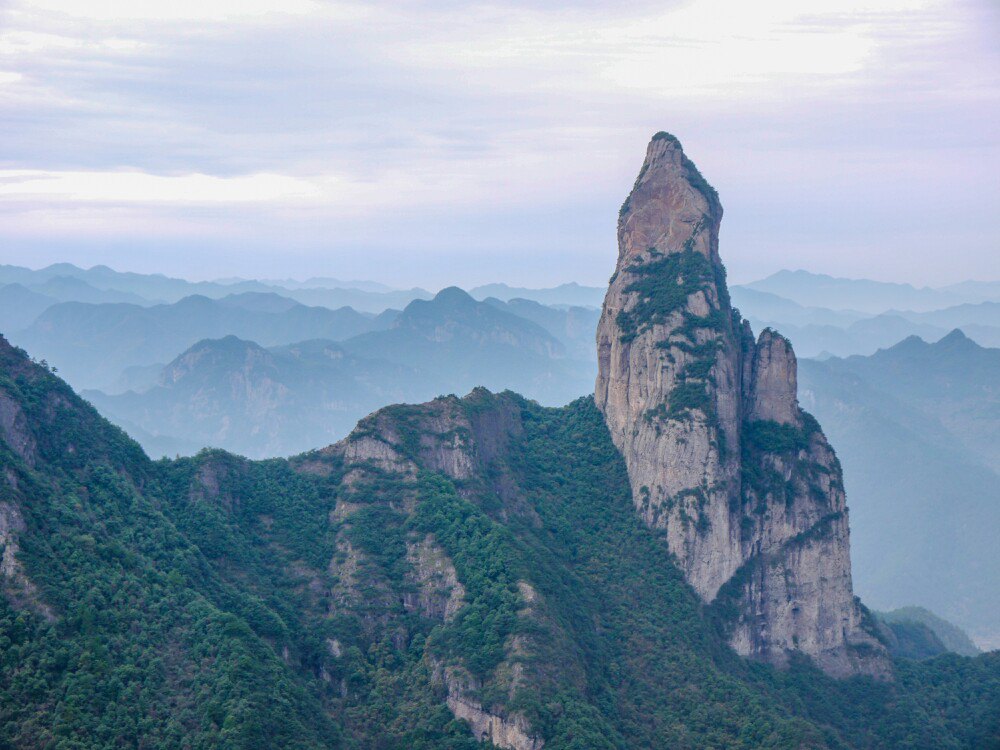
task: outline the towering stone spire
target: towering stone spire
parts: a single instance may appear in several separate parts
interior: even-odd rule
[[[781,664],[795,650],[808,653],[830,674],[887,674],[888,662],[877,641],[860,628],[861,613],[852,593],[847,516],[839,464],[815,421],[799,408],[796,397],[796,361],[788,340],[767,329],[755,343],[749,327],[731,308],[717,244],[722,208],[717,196],[671,134],[657,133],[650,142],[642,169],[618,219],[618,263],[606,296],[597,335],[599,366],[594,398],[628,467],[635,505],[647,525],[665,529],[667,542],[688,580],[705,602],[715,602],[720,613],[728,612],[731,643],[739,653]]]
[[[771,329],[765,329],[761,334],[754,349],[750,372],[751,378],[746,394],[747,418],[752,421],[770,421],[802,428],[802,414],[797,401],[797,362],[789,341]]]

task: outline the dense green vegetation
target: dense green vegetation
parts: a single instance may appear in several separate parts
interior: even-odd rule
[[[922,662],[899,661],[893,685],[858,678],[838,683],[799,659],[785,672],[743,661],[724,644],[713,617],[683,580],[658,532],[644,526],[634,511],[623,464],[591,399],[549,410],[510,394],[477,393],[454,407],[473,427],[432,433],[428,407],[398,407],[386,412],[399,453],[421,462],[423,439],[485,441],[474,473],[459,481],[420,465],[412,474],[391,472],[373,462],[351,465],[337,452],[317,452],[294,459],[254,462],[211,450],[185,460],[152,462],[50,374],[3,348],[0,396],[22,408],[31,439],[27,448],[0,439],[0,510],[19,509],[24,521],[18,558],[31,585],[5,578],[0,604],[0,746],[62,748],[361,748],[473,750],[481,745],[448,708],[440,670],[452,667],[470,675],[467,698],[503,715],[521,713],[548,750],[651,747],[694,748],[987,748],[1000,744],[1000,659],[996,653],[972,659],[947,654]],[[428,538],[448,557],[466,594],[451,618],[430,617],[411,601],[421,590],[411,553],[414,543]],[[790,437],[765,426],[758,436],[762,445]],[[359,435],[384,440],[373,421]]]
[[[756,450],[762,453],[779,453],[794,452],[806,449],[808,445],[808,433],[792,425],[766,420],[760,420],[747,423],[744,430],[744,440]]]
[[[560,567],[574,571],[573,579],[538,584],[551,601],[565,602],[574,638],[592,649],[582,649],[593,683],[590,701],[606,707],[608,722],[624,734],[627,747],[966,747],[1000,747],[1000,655],[972,660],[947,655],[918,666],[901,664],[898,687],[858,678],[842,682],[829,679],[804,660],[796,661],[786,673],[741,661],[717,640],[699,603],[671,563],[656,535],[637,521],[623,477],[625,471],[589,398],[558,412],[538,410],[530,421],[524,461],[528,469],[527,484],[541,490],[536,507],[544,520],[545,536],[535,548],[560,557]],[[595,618],[601,625],[599,639],[593,635]],[[540,574],[546,567],[536,563],[532,568]],[[604,747],[594,735],[592,747]],[[607,705],[601,699],[602,689],[607,691]]]
[[[420,498],[413,521],[413,528],[423,532],[433,534],[454,562],[458,576],[465,586],[467,604],[459,612],[454,622],[434,632],[432,647],[443,656],[457,657],[475,676],[486,679],[504,658],[507,639],[518,627],[517,611],[520,607],[517,583],[520,571],[514,556],[509,534],[475,505],[461,498],[451,483],[439,476],[425,476],[420,483]]]
[[[469,609],[447,630],[404,609],[398,593],[414,589],[406,580],[411,567],[406,558],[407,536],[429,527],[443,532],[448,523],[463,525],[446,515],[455,494],[437,492],[433,478],[419,492],[425,499],[412,519],[389,506],[403,499],[407,487],[387,474],[350,495],[350,501],[361,505],[347,521],[327,522],[338,498],[339,466],[327,478],[299,473],[286,461],[251,462],[220,452],[205,452],[196,458],[159,463],[180,526],[195,539],[220,574],[249,590],[262,607],[248,614],[257,632],[280,643],[296,672],[309,681],[325,709],[345,728],[347,748],[367,747],[466,750],[478,746],[444,706],[442,687],[433,685],[424,652],[432,640],[435,651],[456,654],[473,665],[496,663],[495,645],[507,632],[477,641],[472,633],[484,631],[476,613],[491,614],[488,605]],[[337,545],[338,534],[360,553],[357,592],[328,569],[329,560],[343,561],[344,553]],[[219,489],[207,502],[190,502],[191,487],[202,493],[207,471],[211,473],[206,485]],[[474,591],[474,565],[462,579]],[[401,417],[412,407],[398,407]],[[476,507],[464,503],[475,515]]]
[[[918,660],[925,659],[939,655],[947,651],[943,643],[927,625],[910,620],[900,620],[889,623],[882,622],[884,626],[883,635],[892,654],[899,657]]]
[[[974,656],[980,654],[980,650],[963,630],[922,607],[911,606],[896,609],[891,611],[873,613],[879,622],[883,623],[891,629],[897,624],[919,625],[929,630],[932,638],[925,638],[933,644],[933,639],[939,643],[939,653],[946,650],[958,654],[968,656]]]
[[[98,417],[61,382],[38,367],[29,367],[8,349],[3,352],[0,391],[14,399],[24,411],[36,449],[28,462],[0,440],[0,460],[7,473],[0,485],[0,502],[18,507],[28,531],[20,536],[20,559],[36,590],[22,592],[20,609],[0,596],[0,744],[18,747],[93,748],[132,746],[189,748],[277,746],[293,748],[336,747],[339,743],[337,730],[324,715],[315,696],[247,623],[259,601],[215,576],[204,557],[163,512],[150,486],[156,483],[153,468],[134,443]]]
[[[643,331],[654,325],[662,323],[673,313],[684,308],[690,295],[702,289],[714,279],[712,266],[704,255],[690,248],[668,254],[646,263],[634,264],[626,269],[634,279],[623,290],[637,295],[636,304],[629,310],[623,310],[618,313],[616,322],[621,331],[621,341],[630,341]]]
[[[575,682],[554,687],[562,697],[559,709],[572,716],[587,716],[587,722],[557,722],[541,695],[525,701],[540,725],[562,730],[551,738],[551,747],[678,747],[796,747],[820,737],[815,729],[755,694],[734,673],[739,660],[715,638],[702,613],[701,605],[671,561],[662,540],[640,522],[634,511],[622,462],[592,401],[587,398],[560,412],[526,408],[527,437],[517,461],[523,468],[523,481],[543,522],[538,532],[526,523],[519,531],[532,557],[533,582],[551,606],[554,622],[577,646],[578,664],[572,666],[580,673]],[[565,654],[541,652],[539,660],[565,661]]]
[[[818,497],[823,497],[823,491],[817,483],[820,474],[829,474],[828,469],[821,463],[800,457],[809,448],[811,436],[821,431],[818,422],[807,412],[802,411],[802,428],[769,420],[757,420],[744,424],[742,447],[741,475],[745,501],[755,501],[756,512],[763,512],[765,498],[782,499],[786,504],[792,502],[796,495],[796,488],[785,478],[781,462],[792,462],[800,469],[800,474],[809,485],[808,489]],[[743,520],[752,523],[752,515]],[[822,528],[817,528],[815,533],[820,533]]]

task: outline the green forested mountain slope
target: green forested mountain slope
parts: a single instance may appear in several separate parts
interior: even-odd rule
[[[981,652],[964,631],[925,608],[913,606],[909,606],[886,612],[875,612],[877,619],[895,633],[898,639],[904,635],[917,635],[918,639],[931,647],[929,655],[934,655],[948,651],[967,656],[975,656]]]
[[[158,491],[158,471],[137,445],[76,397],[66,385],[2,342],[0,349],[0,534],[3,551],[3,594],[0,598],[0,744],[10,747],[96,748],[101,747],[260,747],[265,736],[282,747],[307,748],[333,747],[336,731],[303,679],[288,670],[278,652],[247,624],[269,612],[260,600],[224,581],[168,517]]]
[[[1000,744],[1000,654],[897,662],[891,684],[860,677],[838,683],[803,661],[783,672],[737,658],[721,636],[726,613],[701,606],[659,540],[634,514],[622,462],[590,398],[561,409],[545,409],[512,394],[475,393],[416,406],[389,407],[362,421],[346,442],[290,460],[249,461],[216,451],[177,461],[153,462],[53,376],[4,343],[0,345],[0,506],[4,591],[0,627],[0,743],[13,747],[476,748],[485,729],[504,747],[544,748],[989,748]]]

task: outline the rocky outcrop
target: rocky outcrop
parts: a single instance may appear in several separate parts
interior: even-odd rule
[[[421,540],[407,543],[407,559],[411,566],[412,573],[411,578],[417,590],[403,594],[403,606],[409,611],[417,611],[429,618],[450,621],[464,603],[465,589],[458,579],[454,565],[432,536],[428,535]]]
[[[477,388],[462,399],[452,396],[441,397],[420,406],[397,405],[384,408],[362,420],[347,438],[318,452],[300,465],[300,469],[316,473],[326,473],[323,464],[331,459],[341,460],[349,470],[344,481],[348,486],[358,482],[368,469],[411,477],[415,476],[418,467],[439,472],[454,480],[468,480],[476,477],[506,451],[510,438],[523,432],[519,410],[512,401],[494,395],[484,388]],[[504,495],[502,477],[494,477],[498,494]]]
[[[493,745],[510,750],[540,750],[544,744],[543,740],[529,735],[530,729],[526,721],[520,714],[507,717],[485,711],[478,702],[449,691],[447,704],[456,718],[468,721],[474,737],[481,741],[490,741]]]
[[[533,735],[531,727],[523,715],[515,712],[508,712],[497,707],[487,708],[475,697],[481,689],[480,683],[464,669],[456,666],[447,666],[435,661],[433,665],[433,680],[437,683],[443,683],[447,692],[446,703],[456,718],[467,721],[474,737],[480,741],[488,741],[497,747],[507,750],[541,750],[545,743],[542,739]]]
[[[721,204],[672,137],[664,135],[653,137],[640,175],[618,218],[619,258],[605,301],[597,334],[599,372],[594,395],[616,444],[623,453],[639,510],[648,524],[668,529],[669,543],[693,586],[708,601],[742,564],[738,532],[728,511],[728,498],[738,492],[739,399],[742,353],[739,339],[733,336],[718,253],[717,235],[722,213]]]
[[[447,704],[455,716],[468,722],[474,736],[481,741],[489,741],[497,747],[507,750],[539,750],[546,744],[535,732],[524,715],[516,711],[509,711],[500,701],[485,705],[481,699],[483,684],[460,664],[448,664],[432,659],[432,681],[445,686],[447,694]],[[526,682],[524,662],[531,652],[528,636],[522,634],[512,637],[506,645],[506,658],[496,667],[493,677],[494,694],[505,694],[508,701],[514,701],[516,693]],[[517,616],[533,621],[534,628],[541,626],[545,619],[542,598],[529,582],[521,580],[517,585],[522,605]]]
[[[838,462],[814,420],[799,409],[796,397],[796,361],[788,340],[766,329],[755,343],[749,325],[731,308],[717,242],[722,210],[718,197],[673,137],[661,132],[653,138],[634,188],[622,207],[618,225],[619,257],[603,308],[597,335],[599,370],[594,397],[628,469],[635,506],[647,524],[666,530],[666,540],[691,585],[705,601],[728,613],[732,646],[742,654],[782,664],[795,649],[810,655],[830,674],[886,673],[887,662],[880,644],[861,628],[861,615],[852,593],[847,513]]]
[[[417,511],[420,471],[432,471],[454,480],[459,493],[480,499],[484,494],[501,501],[492,509],[501,518],[516,512],[531,521],[536,517],[524,508],[525,501],[504,463],[514,438],[524,433],[521,398],[510,394],[495,395],[479,387],[463,398],[448,396],[417,406],[399,405],[386,407],[364,419],[346,439],[306,457],[298,464],[299,471],[326,476],[342,471],[338,500],[328,519],[339,528],[336,552],[327,569],[335,583],[330,592],[330,612],[360,612],[366,627],[399,640],[399,649],[406,645],[405,630],[392,612],[416,613],[448,627],[467,603],[467,594],[454,562],[433,534],[408,533],[407,538],[402,587],[371,575],[365,553],[342,535],[356,514],[381,500],[383,482],[394,483],[389,506],[406,514]],[[461,657],[425,654],[434,684],[444,689],[447,705],[457,719],[467,722],[474,737],[506,750],[540,750],[544,743],[523,713],[508,708],[526,682],[525,665],[532,653],[531,636],[518,632],[505,638],[503,660],[484,674],[473,675]],[[516,583],[522,606],[517,616],[532,620],[535,627],[546,620],[541,596],[529,582],[522,580]]]
[[[19,536],[25,532],[26,525],[17,504],[0,500],[0,590],[17,609],[30,609],[51,622],[56,619],[52,610],[42,599],[37,588],[27,575],[18,557],[20,550]],[[8,472],[8,483],[14,485],[13,474]]]
[[[22,410],[15,400],[5,393],[0,392],[0,439],[7,443],[11,450],[30,466],[34,466],[36,458],[36,446],[34,438],[28,427],[27,420]]]
[[[801,426],[801,413],[797,400],[797,363],[789,341],[771,329],[765,329],[761,334],[754,349],[751,362],[749,387],[745,389],[747,395],[747,417],[751,420],[773,421],[783,424]]]

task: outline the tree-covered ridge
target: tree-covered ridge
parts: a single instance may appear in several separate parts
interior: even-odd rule
[[[0,347],[1,508],[16,508],[24,529],[4,538],[35,591],[7,588],[0,620],[0,738],[11,747],[145,747],[488,748],[454,712],[457,698],[514,725],[551,748],[861,747],[978,748],[998,743],[1000,667],[995,653],[974,659],[950,656],[896,665],[896,683],[829,679],[803,660],[783,672],[736,657],[668,554],[665,543],[634,514],[624,466],[591,399],[549,410],[514,395],[477,391],[468,397],[386,409],[370,418],[344,444],[289,460],[254,462],[216,451],[181,460],[152,462],[52,376],[10,348]]]
[[[909,626],[908,630],[913,633],[924,631],[919,637],[937,650],[933,655],[946,651],[966,656],[975,656],[982,652],[963,630],[922,607],[910,606],[886,612],[875,613],[876,618],[894,632],[897,625]]]
[[[133,746],[160,747],[252,747],[267,743],[294,748],[339,747],[338,732],[302,679],[286,669],[278,653],[248,626],[247,615],[259,605],[253,596],[225,583],[167,515],[157,491],[157,471],[136,445],[77,398],[64,383],[2,342],[0,346],[0,397],[6,417],[0,443],[0,507],[12,524],[4,529],[5,563],[5,597],[0,598],[0,743],[13,747],[91,748]],[[20,584],[20,598],[10,590]]]

